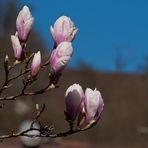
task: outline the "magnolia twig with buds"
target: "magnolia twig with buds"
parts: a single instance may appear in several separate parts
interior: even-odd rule
[[[52,131],[55,129],[51,126],[46,125],[44,126],[39,122],[40,127],[38,128],[33,127],[34,124],[37,123],[38,120],[41,115],[44,111],[45,107],[45,103],[41,109],[40,111],[39,108],[38,104],[36,104],[36,108],[37,112],[36,117],[32,122],[30,128],[27,129],[23,131],[15,133],[12,129],[11,132],[11,133],[7,135],[4,135],[0,136],[0,140],[6,139],[9,138],[13,138],[17,137],[24,136],[32,138],[39,137],[47,137],[51,138],[64,137],[77,133],[83,131],[85,131],[93,127],[95,125],[93,124],[90,126],[86,128],[80,129],[74,129],[74,130],[70,128],[69,130],[64,132],[53,134],[51,134],[51,130]],[[31,133],[28,133],[32,131],[37,131],[40,133],[38,134],[29,134]]]
[[[72,42],[74,39],[78,30],[74,25],[72,21],[69,17],[65,16],[60,17],[55,23],[53,27],[51,26],[50,30],[54,41],[54,47],[50,57],[46,62],[42,64],[41,54],[40,50],[39,52],[28,55],[27,48],[27,42],[32,29],[34,23],[34,19],[28,7],[24,6],[20,12],[17,18],[16,22],[16,26],[17,30],[15,34],[11,36],[11,40],[14,53],[15,60],[11,66],[8,55],[6,55],[4,62],[5,76],[5,80],[0,90],[0,101],[8,101],[15,100],[23,96],[29,96],[42,94],[53,89],[58,88],[58,82],[61,75],[71,59],[73,54]],[[0,138],[1,140],[11,138],[23,136],[32,138],[37,137],[51,137],[49,138],[63,137],[74,134],[79,132],[88,130],[96,124],[100,118],[104,107],[104,103],[102,97],[100,93],[97,89],[93,90],[88,87],[84,92],[82,87],[78,84],[72,84],[67,90],[65,94],[65,118],[69,125],[69,129],[66,131],[53,134],[54,128],[48,125],[44,126],[40,123],[39,119],[45,109],[45,105],[40,109],[39,104],[36,105],[36,109],[37,113],[35,118],[32,122],[29,128],[26,129],[19,132],[14,132],[13,130],[7,135],[1,135]],[[32,85],[38,79],[38,75],[39,71],[45,67],[49,67],[48,83],[45,87],[33,92],[28,92],[27,87]],[[12,95],[3,96],[4,90],[11,88],[12,85],[11,82],[21,77],[22,79],[23,87],[20,89],[18,94]],[[10,77],[12,70],[21,67],[20,73],[15,74],[13,77]],[[33,127],[37,122],[40,126],[38,127]],[[36,133],[30,133],[33,131],[39,131]],[[4,107],[2,103],[0,107]]]

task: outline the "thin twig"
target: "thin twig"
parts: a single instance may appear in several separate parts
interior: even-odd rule
[[[31,126],[29,127],[33,128],[33,126],[37,121],[40,117],[44,111],[45,109],[45,103],[40,111],[38,105],[36,107],[37,112],[36,117],[31,124]]]
[[[15,80],[22,76],[23,76],[29,72],[30,72],[31,69],[27,69],[29,63],[31,59],[34,55],[34,53],[30,55],[28,59],[27,57],[27,60],[23,60],[25,61],[25,68],[23,72],[21,70],[21,73],[17,75],[10,78],[9,79],[9,74],[10,70],[16,66],[16,64],[15,64],[12,66],[8,68],[8,62],[6,62],[4,63],[5,69],[5,81],[1,89],[0,90],[0,94],[6,89],[7,89],[13,85],[8,85],[11,81]],[[52,85],[52,83],[56,83],[52,81],[56,78],[53,79],[53,76],[52,78],[50,77],[53,80],[50,80],[50,83],[44,88],[38,91],[34,92],[29,92],[25,93],[25,90],[28,84],[30,85],[30,83],[26,83],[22,89],[21,93],[17,94],[14,96],[0,97],[0,101],[5,100],[16,100],[16,98],[26,95],[34,95],[41,94],[56,87]],[[50,60],[47,60],[43,65],[42,63],[41,68],[43,68],[49,65]],[[33,82],[31,79],[31,83]]]
[[[45,104],[44,104],[41,109],[40,111],[38,104],[37,106],[36,104],[36,108],[37,112],[35,119],[32,122],[29,128],[23,131],[22,131],[15,133],[14,134],[13,129],[10,134],[6,135],[2,135],[0,136],[0,140],[2,140],[10,138],[14,138],[23,136],[32,138],[37,137],[49,137],[51,138],[64,137],[74,134],[84,131],[85,131],[93,127],[96,123],[97,122],[95,122],[91,124],[87,124],[89,125],[81,129],[78,128],[74,129],[73,128],[73,124],[71,128],[71,126],[69,126],[69,130],[67,131],[54,134],[51,134],[51,131],[54,129],[47,126],[42,126],[40,122],[40,126],[41,127],[37,128],[33,126],[38,121],[45,109]],[[40,133],[34,134],[29,133],[32,131],[37,131]]]
[[[55,134],[43,134],[46,129],[32,128],[32,127],[28,129],[21,132],[16,133],[12,132],[11,134],[5,135],[0,136],[1,141],[2,139],[13,138],[23,136],[32,138],[37,137],[47,137],[51,138],[64,137],[75,134],[81,132],[85,131],[93,127],[91,126],[92,127],[82,129],[68,130],[68,131]],[[31,131],[39,131],[39,133],[42,133],[40,134],[29,134],[27,133]]]
[[[8,66],[8,56],[6,55],[4,62],[5,76],[5,80],[4,84],[3,84],[1,89],[0,90],[0,95],[1,93],[5,88],[6,90],[6,87],[5,87],[8,83],[8,77],[9,73]]]
[[[0,101],[6,101],[10,100],[8,101],[15,100],[16,100],[16,98],[24,96],[30,96],[35,95],[42,94],[53,89],[57,88],[59,87],[52,84],[51,85],[47,85],[46,87],[41,90],[34,92],[24,92],[24,89],[25,91],[26,87],[25,85],[25,89],[24,88],[23,86],[22,92],[17,94],[13,96],[4,97],[0,97]]]

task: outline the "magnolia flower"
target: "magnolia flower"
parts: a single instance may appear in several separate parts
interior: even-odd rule
[[[74,121],[77,116],[79,113],[81,109],[81,105],[84,97],[84,93],[82,87],[78,84],[74,84],[70,86],[67,90],[65,94],[65,104],[66,108],[65,113],[68,120],[73,121]]]
[[[88,88],[87,88],[85,92],[84,107],[86,117],[87,123],[89,123],[93,121],[97,121],[99,119],[100,115],[103,110],[104,104],[102,97],[99,91],[95,89],[94,92],[92,89]]]
[[[21,61],[24,57],[24,52],[21,45],[17,35],[11,35],[11,39],[12,45],[14,51],[14,55],[16,59],[16,60]]]
[[[40,69],[41,65],[41,55],[39,50],[34,56],[33,59],[31,67],[31,76],[36,76],[38,73]]]
[[[57,20],[54,25],[54,27],[51,26],[50,29],[52,36],[56,44],[57,45],[64,41],[66,41],[71,42],[74,38],[78,30],[78,28],[77,30],[75,26],[74,28],[74,24],[69,17],[65,16],[62,16],[58,19]]]
[[[73,50],[72,45],[70,42],[63,42],[59,44],[56,49],[54,49],[51,55],[50,64],[51,68],[55,74],[57,74],[61,73],[64,68],[66,67],[70,60],[72,55]]]
[[[30,33],[31,30],[34,23],[34,18],[33,18],[29,9],[27,6],[24,6],[22,10],[20,11],[16,21],[16,25],[19,39],[24,42],[26,42]]]

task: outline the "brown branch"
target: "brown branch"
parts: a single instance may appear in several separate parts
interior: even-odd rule
[[[8,79],[8,83],[9,82],[18,78],[31,71],[30,70],[29,68],[28,70],[26,66],[26,69],[22,72],[16,76],[13,77]],[[50,62],[50,60],[48,60],[40,67],[42,68],[46,67]]]
[[[36,123],[37,123],[38,120],[44,111],[45,109],[45,103],[42,107],[40,111],[39,106],[37,103],[36,108],[37,113],[35,118],[32,122],[29,128],[23,131],[18,132],[14,133],[13,130],[12,130],[10,134],[6,135],[2,135],[0,136],[0,140],[2,140],[10,138],[14,138],[23,136],[32,138],[37,137],[49,137],[51,138],[64,137],[75,134],[80,132],[85,131],[93,127],[96,123],[97,122],[90,124],[87,125],[89,126],[85,126],[87,127],[81,129],[77,128],[73,130],[73,126],[72,124],[72,128],[70,124],[69,129],[68,131],[67,131],[54,134],[51,134],[51,131],[55,128],[48,126],[42,126],[40,122],[40,128],[36,128],[32,126]],[[36,131],[40,132],[37,134],[33,134],[27,133],[32,131]]]
[[[1,89],[0,90],[0,95],[1,93],[5,88],[6,90],[6,87],[5,87],[8,83],[8,77],[9,73],[8,66],[8,59],[9,61],[7,54],[4,61],[5,77],[5,81],[4,84],[3,84]]]
[[[51,138],[64,137],[75,134],[81,132],[85,131],[91,128],[92,128],[92,126],[87,128],[81,129],[69,130],[67,131],[55,134],[45,134],[43,133],[48,130],[47,129],[46,127],[41,129],[39,128],[35,128],[31,127],[28,129],[21,132],[15,133],[13,132],[7,135],[4,135],[0,136],[1,141],[2,139],[13,138],[23,136],[32,138],[37,137],[47,137]],[[31,131],[39,131],[39,134],[29,134],[27,133]],[[48,131],[52,131],[53,129],[50,130],[49,128]]]
[[[30,96],[35,95],[42,94],[53,89],[57,88],[59,87],[53,84],[49,84],[51,85],[48,85],[44,88],[38,91],[34,92],[24,92],[26,88],[26,85],[24,85],[24,86],[21,93],[15,95],[15,96],[1,97],[0,96],[0,101],[6,101],[11,100],[9,101],[14,100],[16,100],[16,98],[24,96]]]
[[[36,117],[31,124],[30,128],[33,128],[33,126],[37,121],[40,117],[44,111],[45,109],[45,103],[43,106],[41,110],[39,110],[39,106],[40,105],[36,104],[36,108],[37,112]]]
[[[1,89],[0,90],[0,94],[6,89],[7,89],[13,85],[8,85],[11,81],[15,80],[22,76],[23,76],[29,72],[30,72],[30,69],[27,69],[29,63],[31,59],[34,55],[34,53],[30,55],[29,58],[28,57],[25,61],[24,59],[25,63],[25,68],[23,72],[21,70],[21,73],[13,77],[9,78],[9,74],[10,70],[16,66],[18,64],[15,64],[12,66],[8,68],[8,62],[5,61],[4,65],[5,67],[5,81]],[[21,92],[21,93],[18,94],[14,96],[2,97],[0,97],[0,101],[5,100],[14,100],[19,97],[21,96],[28,95],[34,95],[41,94],[45,92],[54,88],[56,87],[52,85],[52,83],[53,77],[51,81],[50,79],[50,84],[48,85],[44,88],[38,91],[34,92],[25,93],[25,90],[28,84],[30,85],[34,80],[32,82],[32,80],[28,83],[27,81],[27,84],[25,84]],[[47,60],[43,65],[42,63],[41,68],[44,68],[49,65],[50,60]]]
[[[30,69],[27,69],[25,70],[21,73],[16,76],[13,77],[8,79],[8,84],[11,80],[12,81],[20,77],[29,72],[30,72]]]

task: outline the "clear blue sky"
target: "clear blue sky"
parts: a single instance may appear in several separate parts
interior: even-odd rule
[[[74,42],[74,55],[72,60],[70,64],[71,67],[78,67],[78,61],[82,60],[84,62],[99,70],[106,70],[113,71],[116,69],[115,62],[116,52],[115,48],[121,48],[123,55],[122,59],[128,59],[128,63],[124,70],[130,72],[137,71],[137,65],[144,63],[144,57],[148,52],[148,0],[23,0],[23,4],[26,4],[32,6],[32,12],[35,19],[35,29],[38,30],[45,39],[48,47],[51,46],[51,39],[50,35],[49,30],[50,25],[53,25],[55,21],[59,16],[64,15],[70,16],[75,23],[79,30],[75,41]]]

